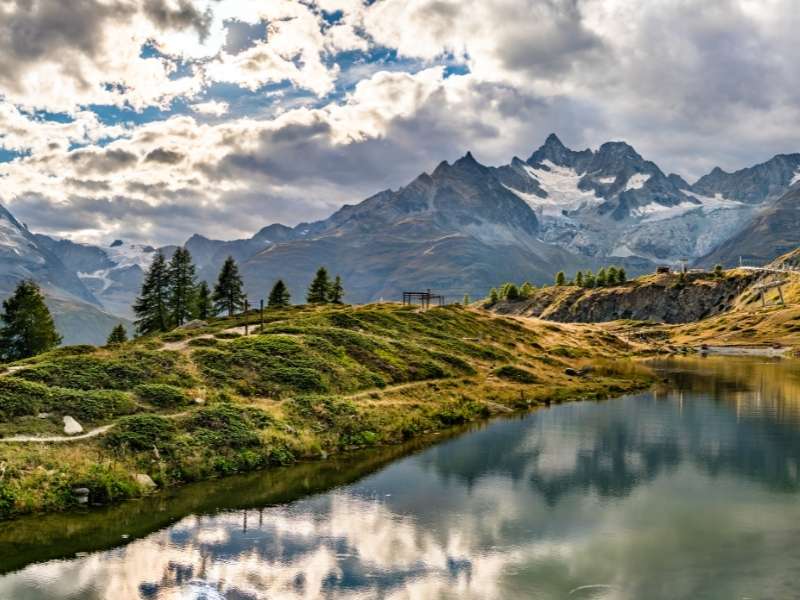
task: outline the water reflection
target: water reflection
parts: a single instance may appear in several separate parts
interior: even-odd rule
[[[521,418],[497,422],[394,463],[354,483],[316,494],[312,470],[295,476],[293,470],[234,481],[224,493],[240,508],[207,515],[196,506],[192,515],[123,546],[75,558],[34,564],[0,578],[0,598],[22,599],[335,598],[770,598],[796,597],[800,504],[797,497],[800,454],[800,388],[797,363],[734,359],[689,360],[657,364],[672,382],[657,390],[611,402],[567,404]],[[336,469],[329,485],[341,485],[359,474],[357,465]],[[271,490],[284,485],[281,497],[252,496],[259,485]],[[291,490],[301,482],[312,496],[290,502]],[[13,533],[18,543],[34,525]],[[40,545],[56,534],[40,532]],[[387,462],[364,458],[373,461],[367,473]],[[0,543],[13,544],[2,531]]]

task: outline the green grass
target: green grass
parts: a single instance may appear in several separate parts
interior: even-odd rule
[[[621,358],[629,346],[617,336],[539,324],[534,326],[457,307],[438,308],[423,312],[395,305],[295,307],[267,312],[262,332],[258,314],[211,320],[207,327],[142,338],[114,348],[64,348],[24,361],[25,368],[9,376],[0,376],[0,432],[43,435],[59,429],[59,418],[68,413],[83,424],[114,423],[106,436],[63,445],[0,445],[0,463],[7,466],[0,485],[0,515],[69,508],[75,500],[70,490],[79,484],[91,488],[93,500],[110,501],[143,493],[134,480],[134,473],[148,473],[160,487],[325,456],[351,448],[397,443],[420,434],[504,412],[572,398],[595,398],[644,385],[647,376],[607,373],[574,383],[562,374],[567,359],[607,356]],[[241,327],[248,321],[252,334],[245,337],[226,330]],[[47,419],[36,419],[40,412],[51,413]]]

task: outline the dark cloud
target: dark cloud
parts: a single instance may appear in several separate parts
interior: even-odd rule
[[[145,162],[153,162],[165,164],[176,164],[180,162],[185,158],[184,154],[162,148],[156,148],[148,153],[145,157]]]
[[[143,12],[157,25],[163,29],[181,30],[191,28],[195,29],[202,39],[208,36],[213,16],[211,9],[202,12],[197,9],[190,0],[179,0],[176,9],[167,0],[144,0]]]
[[[67,2],[44,0],[24,0],[15,3],[17,10],[0,19],[0,83],[14,88],[17,78],[28,64],[50,57],[64,51],[92,56],[99,50],[103,34],[103,22],[110,19],[126,19],[136,11],[129,5],[118,2],[101,2],[97,0],[71,0]]]
[[[121,149],[109,149],[76,150],[68,155],[69,161],[74,164],[78,164],[86,170],[98,173],[105,173],[117,171],[132,166],[138,162],[137,156],[131,152]]]

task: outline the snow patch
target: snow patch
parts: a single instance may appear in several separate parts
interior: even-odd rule
[[[595,181],[602,184],[609,185],[607,184],[612,184],[616,181],[616,177],[614,176],[609,176],[605,177],[595,178]]]
[[[548,160],[541,162],[548,169],[538,169],[525,164],[524,169],[527,174],[538,182],[540,188],[548,195],[542,198],[533,194],[525,193],[510,187],[505,186],[511,191],[527,203],[538,214],[546,216],[561,216],[563,210],[575,210],[590,205],[602,204],[603,199],[597,197],[592,190],[585,191],[578,188],[578,183],[582,177],[574,169],[557,165]]]
[[[155,252],[152,247],[139,244],[124,244],[103,249],[110,260],[115,263],[117,268],[138,266],[145,271],[149,268],[155,255]]]
[[[624,191],[634,190],[642,188],[647,181],[651,178],[651,174],[641,173],[636,173],[629,178],[625,186]]]
[[[793,185],[799,181],[800,181],[800,170],[799,170],[795,172],[793,177],[791,181],[790,180],[790,185]]]
[[[736,210],[748,207],[743,203],[725,198],[719,193],[712,197],[686,191],[685,194],[700,200],[699,204],[688,201],[672,206],[667,206],[654,202],[637,208],[632,211],[632,216],[639,218],[646,222],[669,219],[681,216],[694,210],[701,209],[705,215],[721,210]]]

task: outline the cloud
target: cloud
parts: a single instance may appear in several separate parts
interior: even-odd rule
[[[800,130],[800,92],[796,84],[795,34],[800,18],[790,0],[659,0],[645,3],[628,0],[355,0],[269,0],[77,0],[68,3],[39,0],[0,0],[0,148],[24,155],[0,165],[1,200],[22,213],[33,228],[90,238],[123,233],[150,243],[179,242],[187,231],[222,237],[246,235],[275,220],[293,223],[325,216],[342,203],[354,203],[384,188],[401,186],[444,159],[453,160],[469,149],[485,164],[504,164],[514,155],[526,156],[553,130],[572,147],[596,146],[610,139],[624,139],[665,169],[692,178],[716,165],[737,169],[796,148]],[[53,212],[75,208],[88,225],[82,228],[74,216],[58,222]],[[55,119],[40,110],[64,114]]]

